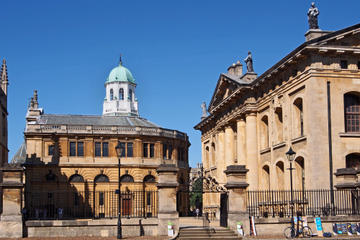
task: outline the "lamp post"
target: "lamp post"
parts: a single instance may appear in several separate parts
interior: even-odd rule
[[[121,185],[120,178],[121,158],[123,150],[123,149],[120,144],[120,142],[119,141],[117,145],[115,148],[118,159],[118,187],[117,191],[118,195],[118,213],[117,232],[117,239],[122,239],[122,232],[121,215],[121,193],[120,189]]]
[[[286,152],[287,159],[289,160],[290,164],[290,169],[289,167],[290,173],[290,182],[291,200],[291,223],[294,228],[294,210],[293,193],[293,189],[292,174],[292,170],[295,168],[292,168],[292,163],[294,160],[296,154],[297,153],[293,151],[291,147],[290,147],[288,151],[289,152]]]

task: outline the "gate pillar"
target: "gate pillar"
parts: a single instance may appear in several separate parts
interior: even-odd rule
[[[244,232],[248,233],[250,232],[249,215],[247,211],[247,197],[246,190],[249,185],[246,181],[246,174],[249,170],[243,165],[229,165],[224,172],[227,177],[227,182],[225,186],[228,190],[229,194],[228,197],[228,227],[233,230],[236,231],[237,226],[237,222],[242,222],[244,228]]]
[[[2,183],[1,181],[0,186],[2,189],[2,199],[0,198],[2,202],[2,212],[0,218],[0,237],[20,238],[23,237],[23,226],[22,211],[23,189],[24,185],[22,180],[23,176],[23,169],[19,166],[8,165],[1,168],[0,171],[2,174]]]
[[[179,215],[176,208],[176,195],[177,197],[176,189],[178,185],[177,179],[177,175],[178,169],[174,164],[162,164],[158,167],[157,171],[159,179],[157,184],[158,190],[158,200],[159,198],[158,205],[158,235],[168,235],[168,223],[171,222],[175,231],[178,232],[179,228]]]

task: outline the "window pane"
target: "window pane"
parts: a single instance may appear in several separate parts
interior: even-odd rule
[[[119,93],[119,100],[124,100],[124,92],[123,88],[120,88]]]
[[[108,156],[108,142],[103,142],[103,156],[106,157]]]
[[[95,156],[97,157],[101,156],[101,143],[99,142],[95,142]]]
[[[166,159],[167,157],[167,145],[165,144],[163,144],[163,159]]]
[[[84,156],[84,147],[83,142],[78,142],[77,145],[77,150],[78,156]]]
[[[150,144],[150,158],[153,158],[154,156],[154,144]]]
[[[133,157],[133,143],[127,143],[127,157]]]
[[[151,192],[147,192],[147,202],[146,200],[147,204],[147,205],[151,205]]]
[[[143,157],[147,158],[148,156],[148,144],[147,143],[143,143]]]
[[[110,89],[110,100],[113,100],[113,89]]]
[[[70,156],[76,156],[76,143],[74,142],[70,142]]]
[[[99,192],[99,204],[100,206],[104,205],[104,192]]]
[[[54,154],[54,145],[49,145],[48,148],[48,155],[51,156]]]

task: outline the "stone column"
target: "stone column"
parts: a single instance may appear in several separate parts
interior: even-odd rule
[[[178,186],[177,177],[178,168],[173,164],[162,164],[158,167],[157,172],[159,177],[158,185],[157,183],[158,191],[158,235],[168,235],[168,221],[174,224],[175,231],[178,232],[179,228],[179,215],[176,208],[176,187]]]
[[[23,189],[24,185],[22,180],[23,176],[23,169],[19,166],[5,166],[0,169],[2,172],[3,177],[3,181],[0,185],[1,185],[3,194],[2,198],[3,206],[3,211],[0,217],[0,237],[19,238],[23,237],[23,232],[22,207],[22,201]]]
[[[237,164],[240,165],[247,165],[246,160],[246,125],[245,120],[243,117],[238,120],[237,121]]]
[[[232,165],[234,164],[234,132],[231,126],[226,126],[225,129],[225,166]]]
[[[229,165],[224,172],[227,177],[227,182],[225,186],[229,190],[228,203],[228,227],[233,230],[236,231],[237,226],[236,225],[237,222],[242,222],[244,227],[244,231],[247,235],[250,231],[249,220],[249,216],[247,210],[247,197],[246,190],[249,185],[246,181],[246,174],[249,170],[243,165]]]
[[[224,132],[223,130],[219,130],[218,135],[218,146],[216,152],[216,160],[217,172],[217,176],[216,176],[219,183],[224,184],[226,183],[226,179],[223,173],[225,169],[225,153],[224,155],[225,148],[224,143],[225,145],[224,136]]]
[[[246,153],[247,159],[246,157],[247,166],[249,170],[248,178],[249,188],[251,190],[258,190],[258,156],[257,135],[256,113],[250,113],[246,115]]]

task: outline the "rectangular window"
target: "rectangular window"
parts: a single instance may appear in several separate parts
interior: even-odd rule
[[[148,158],[149,157],[148,154],[148,143],[143,143],[143,157]]]
[[[70,156],[76,156],[76,142],[70,142]]]
[[[341,59],[340,64],[341,69],[348,69],[348,64],[347,60],[342,60]]]
[[[95,142],[95,155],[96,157],[100,157],[101,155],[101,143],[99,142]]]
[[[48,148],[48,154],[49,156],[53,156],[54,152],[54,145],[49,145]]]
[[[133,143],[129,143],[131,142],[127,143],[127,157],[133,157]]]
[[[154,144],[151,143],[150,146],[150,158],[154,158]]]
[[[121,156],[119,157],[125,157],[126,155],[126,151],[125,147],[126,143],[122,142],[120,142],[120,146],[122,150]]]
[[[358,61],[357,64],[357,68],[360,69],[360,61]]]
[[[53,194],[52,193],[48,193],[48,197],[50,200],[53,196]]]
[[[163,159],[167,159],[167,145],[165,144],[163,144]]]
[[[102,156],[104,157],[108,157],[108,142],[103,142],[102,147],[103,145],[103,152]]]
[[[77,156],[84,156],[84,143],[82,142],[78,142],[77,145]]]
[[[172,154],[173,150],[172,145],[169,145],[168,148],[168,159],[172,159]]]

